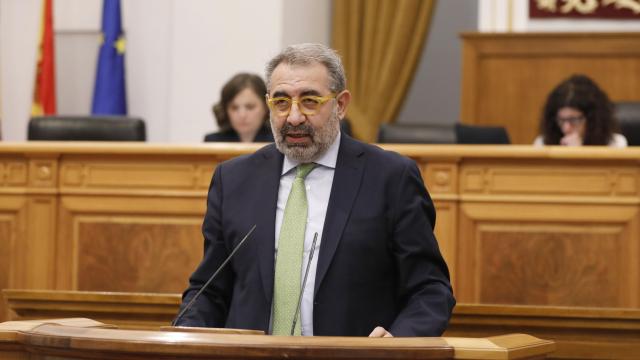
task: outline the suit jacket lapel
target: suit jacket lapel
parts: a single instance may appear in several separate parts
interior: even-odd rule
[[[365,160],[363,147],[355,141],[342,133],[340,147],[326,216],[323,231],[320,250],[316,272],[315,292],[316,294],[328,269],[341,237],[358,192],[362,179]]]
[[[273,145],[261,151],[261,156],[256,157],[256,185],[254,190],[256,194],[256,206],[268,210],[266,211],[257,211],[257,225],[256,230],[260,237],[259,239],[258,259],[261,279],[265,296],[268,303],[272,302],[274,275],[275,231],[276,212],[278,192],[279,188],[283,160],[283,156]]]

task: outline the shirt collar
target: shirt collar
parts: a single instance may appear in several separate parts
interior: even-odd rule
[[[315,162],[316,164],[333,169],[335,168],[337,162],[338,152],[340,144],[341,133],[339,131],[334,141],[330,146],[325,153],[320,156]],[[281,176],[287,173],[298,166],[299,162],[291,159],[285,155]]]

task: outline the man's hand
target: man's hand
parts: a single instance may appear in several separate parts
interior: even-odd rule
[[[385,329],[385,328],[378,326],[370,333],[369,337],[392,337],[394,336]]]

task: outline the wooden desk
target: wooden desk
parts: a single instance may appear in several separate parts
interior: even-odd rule
[[[467,337],[478,338],[517,333],[525,333],[539,338],[555,341],[557,350],[548,357],[552,359],[635,359],[640,352],[640,309],[593,308],[470,304],[458,303],[455,308],[448,329],[444,335],[448,337]],[[112,324],[124,329],[139,329],[154,330],[169,324],[178,311],[180,296],[175,294],[95,293],[89,292],[4,290],[4,295],[11,309],[12,320],[34,320],[48,318],[67,318],[88,316],[103,323]]]
[[[557,349],[549,358],[558,359],[638,359],[640,355],[640,309],[595,308],[541,306],[494,305],[478,304],[457,304],[445,336],[484,337],[519,332],[530,334],[536,337],[552,340],[556,343]]]
[[[462,303],[640,308],[640,148],[621,149],[508,146],[405,145],[384,146],[416,160],[437,208],[436,236],[451,271],[456,297]],[[202,258],[201,226],[207,191],[213,169],[221,161],[257,150],[261,144],[205,144],[189,146],[141,144],[31,142],[33,143],[0,143],[0,250],[0,288],[167,293],[179,293],[187,286],[187,278]]]
[[[518,334],[482,339],[452,338],[411,338],[301,337],[196,333],[192,332],[167,332],[132,330],[123,330],[103,328],[103,324],[87,319],[62,319],[51,321],[7,322],[0,324],[0,354],[3,359],[24,360],[51,356],[61,360],[94,358],[107,359],[258,359],[463,359],[541,359],[554,350],[554,342],[537,339],[528,335]]]
[[[68,291],[44,290],[25,290],[3,289],[2,294],[9,310],[8,320],[28,320],[87,317],[103,323],[114,325],[121,329],[156,330],[163,326],[169,326],[177,314],[181,300],[181,294],[163,294],[141,293]]]

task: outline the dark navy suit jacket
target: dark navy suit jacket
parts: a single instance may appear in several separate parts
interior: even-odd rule
[[[440,253],[433,231],[435,211],[415,162],[399,155],[352,139],[342,134],[341,141],[320,247],[316,276],[313,313],[314,335],[366,336],[377,326],[383,326],[395,336],[440,336],[446,328],[455,302],[450,285],[448,269]],[[203,230],[205,240],[203,261],[190,278],[190,285],[183,295],[183,306],[192,298],[254,224],[258,227],[227,266],[197,300],[194,306],[179,321],[178,325],[254,329],[268,331],[273,297],[276,205],[283,159],[283,155],[271,144],[250,155],[236,158],[221,164],[216,168],[210,188]]]

